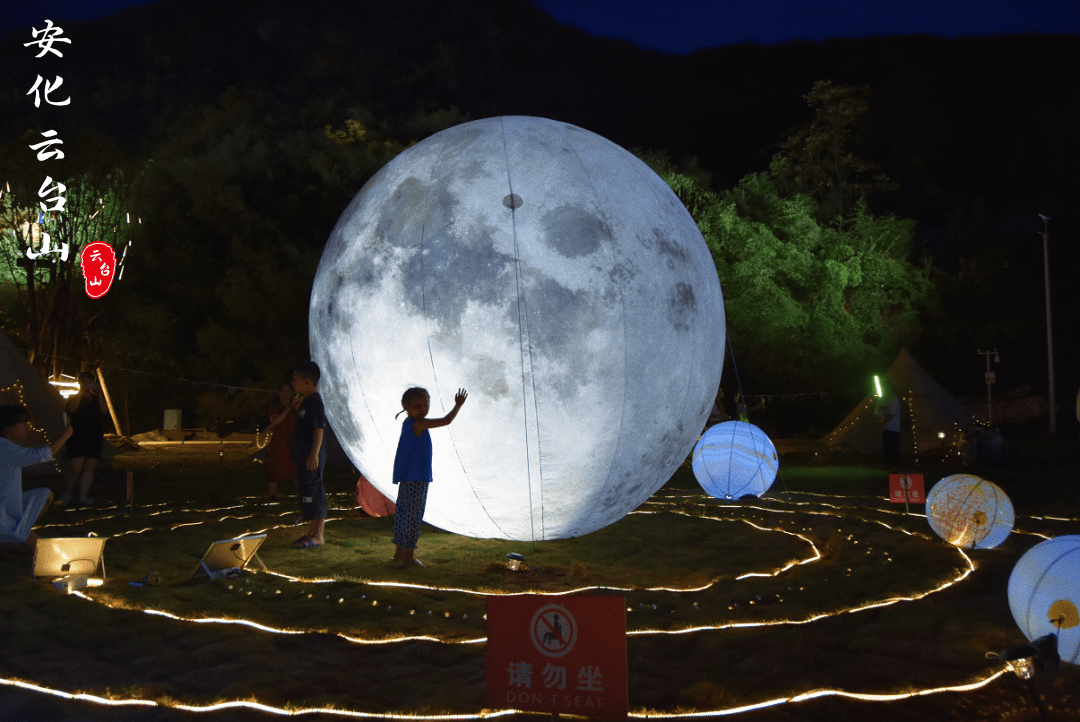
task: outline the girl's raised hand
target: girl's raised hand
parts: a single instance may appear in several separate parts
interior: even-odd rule
[[[465,389],[460,388],[455,396],[455,404],[458,406],[464,405],[463,404],[467,398],[467,393]]]

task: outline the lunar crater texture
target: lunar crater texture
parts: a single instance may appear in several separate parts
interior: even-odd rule
[[[460,386],[471,395],[452,426],[432,430],[434,464],[425,522],[471,537],[538,540],[578,537],[619,520],[659,489],[694,448],[719,384],[725,339],[723,299],[713,260],[692,218],[665,183],[634,155],[591,132],[559,122],[529,117],[503,117],[475,121],[442,131],[401,153],[362,188],[338,221],[324,250],[311,296],[309,319],[311,354],[324,372],[319,386],[331,425],[354,464],[383,494],[396,498],[391,469],[402,424],[400,397],[407,388],[420,385],[430,391],[432,418],[446,415]]]

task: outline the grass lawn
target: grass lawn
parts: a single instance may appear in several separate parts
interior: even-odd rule
[[[888,504],[886,472],[866,460],[789,455],[766,499],[725,504],[704,495],[686,465],[635,514],[583,538],[536,543],[470,539],[424,526],[417,555],[428,566],[404,571],[391,562],[391,520],[355,517],[354,477],[349,469],[330,470],[331,510],[324,547],[299,552],[289,545],[302,531],[295,502],[266,500],[262,471],[242,449],[166,448],[121,454],[96,482],[97,508],[78,511],[49,510],[38,529],[41,536],[104,536],[107,584],[68,596],[30,578],[30,556],[13,549],[0,549],[0,615],[7,631],[0,675],[64,692],[157,701],[157,708],[106,708],[0,684],[0,708],[24,711],[12,719],[266,719],[265,713],[232,709],[196,716],[175,707],[241,700],[290,709],[329,707],[375,714],[479,714],[484,708],[485,596],[518,592],[621,596],[627,604],[629,707],[632,713],[722,712],[822,689],[835,693],[737,714],[749,720],[1022,720],[1039,718],[1019,681],[1009,673],[977,689],[885,701],[881,696],[961,685],[987,677],[999,668],[984,655],[1025,641],[1009,612],[1005,591],[1016,559],[1045,537],[1080,533],[1080,487],[1075,446],[1039,442],[1004,468],[974,471],[1005,488],[1017,511],[1015,532],[997,549],[961,552],[936,538],[918,507]],[[270,571],[214,582],[190,578],[210,542],[251,533],[268,534],[259,555]],[[1080,719],[1080,667],[1065,664],[1058,675],[1034,680],[1055,720]],[[904,471],[924,473],[927,487],[960,468],[925,462]],[[122,504],[124,470],[134,474],[137,507],[132,516]],[[504,563],[507,552],[523,553],[530,571],[510,572]],[[161,583],[154,588],[129,585],[154,570]]]

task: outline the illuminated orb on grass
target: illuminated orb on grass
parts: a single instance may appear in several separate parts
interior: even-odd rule
[[[769,489],[775,480],[778,468],[778,460],[775,447],[764,431],[750,423],[735,420],[717,424],[707,429],[695,446],[692,457],[692,470],[699,483],[708,494],[719,499],[737,499],[749,495],[760,497]]]
[[[323,374],[319,387],[332,428],[353,462],[379,491],[395,499],[392,466],[402,422],[400,398],[405,389],[418,385],[430,391],[432,419],[449,413],[458,387],[469,390],[468,400],[452,426],[432,430],[434,464],[425,522],[471,537],[537,540],[577,537],[618,521],[661,487],[691,451],[719,386],[725,336],[723,300],[714,262],[693,220],[670,188],[638,158],[599,136],[572,125],[532,117],[502,117],[471,122],[442,131],[400,154],[365,185],[341,216],[325,248],[314,283],[309,313],[311,351]]]
[[[1058,653],[1063,661],[1080,665],[1080,570],[1080,536],[1070,535],[1046,540],[1029,549],[1016,564],[1009,579],[1008,598],[1012,615],[1026,638],[1031,641],[1048,634],[1058,634]]]
[[[962,548],[992,548],[1001,544],[1011,533],[1015,518],[1012,504],[1005,492],[995,484],[976,476],[964,474],[957,474],[941,479],[926,496],[926,509],[928,521],[935,533],[949,543]]]

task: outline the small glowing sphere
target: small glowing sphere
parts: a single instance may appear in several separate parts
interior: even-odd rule
[[[1063,661],[1080,665],[1080,570],[1080,535],[1069,535],[1046,540],[1029,549],[1016,564],[1010,576],[1008,587],[1008,599],[1012,615],[1026,638],[1030,641],[1051,633],[1058,634],[1058,653]]]
[[[424,520],[451,532],[482,538],[545,540],[581,536],[621,519],[657,491],[686,459],[707,417],[720,380],[725,336],[723,300],[713,258],[691,215],[664,181],[631,153],[582,128],[542,118],[506,117],[479,120],[446,129],[403,151],[366,184],[342,215],[323,252],[311,295],[309,322],[312,359],[319,364],[327,419],[350,459],[380,493],[395,498],[392,470],[403,419],[396,419],[403,391],[414,385],[429,390],[431,419],[451,411],[456,388],[467,388],[469,398],[451,427],[432,429],[433,471]]]
[[[964,548],[993,548],[1002,543],[1012,531],[1014,520],[1014,511],[1010,500],[1003,490],[993,483],[976,476],[964,474],[957,474],[945,478],[938,482],[926,496],[927,518],[933,530],[948,543]]]
[[[768,436],[759,428],[744,421],[729,421],[710,427],[702,436],[693,450],[692,467],[695,477],[706,492],[717,499],[736,499],[750,495],[760,497],[770,488],[774,481],[778,470],[778,457],[774,446]]]

